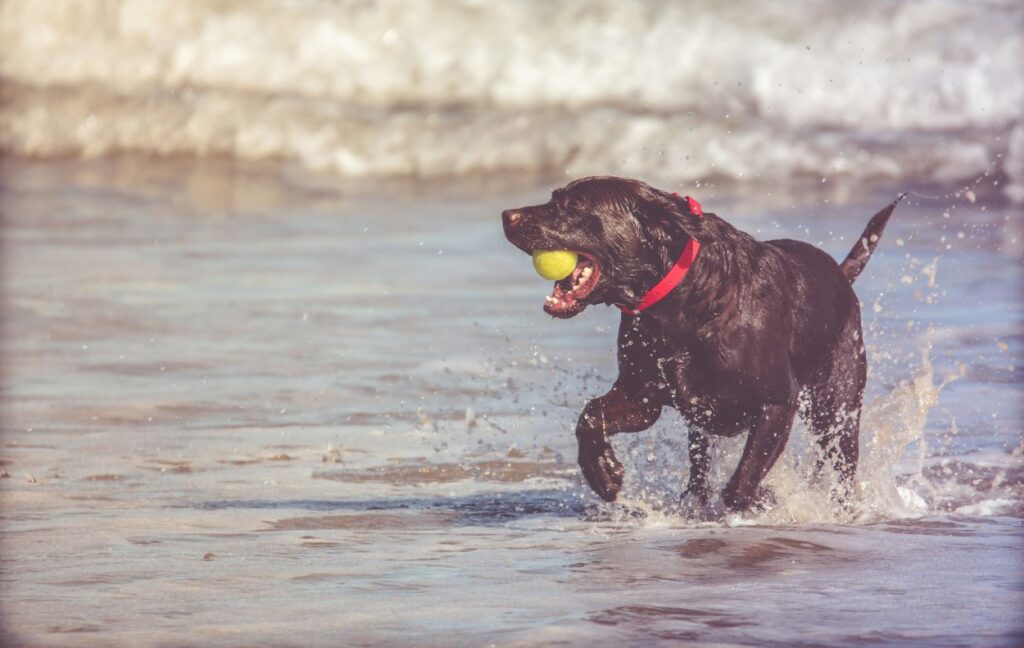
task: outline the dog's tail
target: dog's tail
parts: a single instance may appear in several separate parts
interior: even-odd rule
[[[887,224],[892,213],[898,204],[907,194],[903,192],[893,202],[873,216],[856,243],[839,267],[841,271],[848,281],[852,284],[864,268],[871,256]]]

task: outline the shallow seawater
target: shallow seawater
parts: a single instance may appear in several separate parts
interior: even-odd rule
[[[553,321],[540,310],[548,286],[502,237],[497,214],[505,207],[545,200],[552,182],[494,179],[423,185],[410,182],[342,183],[290,168],[130,158],[90,162],[3,163],[3,212],[2,569],[0,609],[8,639],[32,645],[645,644],[784,645],[1017,645],[1023,640],[1024,461],[1021,442],[1022,212],[979,188],[977,197],[907,198],[856,287],[862,300],[871,366],[858,504],[853,514],[830,509],[825,494],[806,485],[807,435],[800,425],[771,479],[779,504],[765,515],[693,522],[676,501],[687,473],[684,424],[669,414],[650,432],[615,438],[629,474],[621,503],[601,505],[582,483],[575,464],[573,428],[580,407],[613,381],[616,311],[595,307],[570,322]],[[840,257],[895,188],[851,195],[832,188],[755,194],[738,187],[686,187],[706,207],[761,238],[801,237]],[[717,443],[718,479],[725,479],[736,458],[735,442]]]

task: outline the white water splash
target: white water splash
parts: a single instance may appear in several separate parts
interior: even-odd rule
[[[932,461],[930,453],[937,441],[929,439],[926,430],[928,418],[944,387],[961,376],[962,372],[936,379],[927,344],[921,349],[920,364],[914,377],[899,384],[890,393],[865,404],[862,414],[861,449],[852,510],[838,506],[828,495],[837,478],[827,468],[817,484],[810,478],[819,449],[802,421],[796,423],[786,450],[764,482],[775,492],[776,503],[769,511],[755,515],[725,515],[719,495],[740,458],[745,436],[712,439],[712,461],[709,479],[714,499],[697,523],[735,525],[770,524],[868,523],[880,520],[923,516],[938,511],[937,505],[954,485],[924,474]],[[636,520],[648,527],[694,525],[692,511],[678,501],[688,473],[685,445],[685,427],[681,423],[638,435],[620,435],[615,441],[627,470],[627,486],[617,503],[605,508],[607,514],[621,521]]]

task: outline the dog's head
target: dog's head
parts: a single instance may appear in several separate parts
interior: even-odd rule
[[[614,177],[593,177],[578,180],[553,192],[551,200],[545,204],[506,210],[502,215],[505,236],[512,244],[530,255],[536,250],[571,250],[579,254],[578,265],[568,277],[555,283],[552,294],[545,299],[544,311],[555,317],[569,318],[583,311],[587,305],[601,303],[627,305],[635,304],[647,290],[656,283],[673,264],[690,238],[698,233],[702,224],[682,198],[656,189],[640,181]]]

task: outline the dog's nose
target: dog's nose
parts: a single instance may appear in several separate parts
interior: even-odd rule
[[[516,210],[506,210],[502,212],[503,223],[505,227],[512,227],[518,224],[522,214]]]

